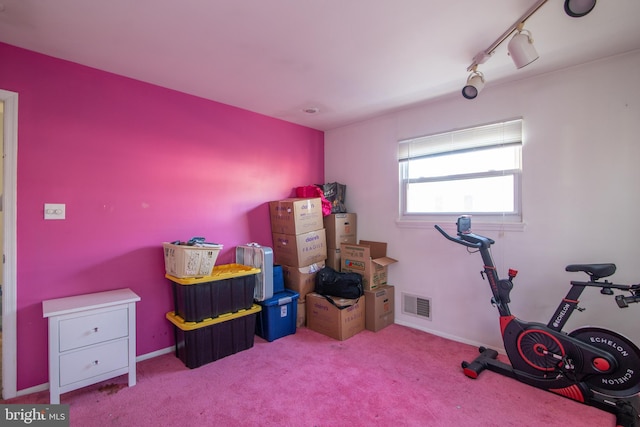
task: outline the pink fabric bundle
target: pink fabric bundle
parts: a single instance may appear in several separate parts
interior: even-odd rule
[[[331,203],[325,198],[323,190],[319,187],[315,185],[306,185],[308,186],[296,187],[296,196],[300,198],[313,198],[317,197],[321,198],[322,204],[322,208],[323,216],[327,216],[330,215],[332,210]]]

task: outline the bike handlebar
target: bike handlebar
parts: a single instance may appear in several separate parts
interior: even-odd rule
[[[485,265],[494,266],[490,254],[487,250],[495,241],[487,237],[479,235],[469,232],[469,224],[465,224],[461,227],[460,221],[458,227],[457,237],[451,236],[438,225],[434,225],[435,229],[439,231],[445,238],[451,241],[464,246],[480,250],[485,261]],[[625,308],[634,303],[640,303],[640,284],[634,285],[618,285],[607,282],[598,282],[597,280],[588,282],[576,282],[572,281],[571,284],[575,286],[579,285],[583,286],[598,286],[604,289],[608,288],[607,296],[613,294],[610,288],[629,291],[632,296],[627,296],[619,295],[615,297],[617,305],[621,308]],[[508,291],[505,298],[508,303]],[[510,274],[510,279],[515,278],[515,273],[513,277]]]
[[[459,237],[455,237],[451,236],[447,233],[438,225],[433,225],[445,238],[461,245],[477,249],[484,247],[489,248],[491,244],[495,244],[495,241],[489,238],[471,233],[458,233]]]

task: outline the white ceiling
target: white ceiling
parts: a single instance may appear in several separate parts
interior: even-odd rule
[[[443,96],[459,96],[474,55],[487,48],[537,1],[527,0],[247,0],[0,0],[0,41],[20,47],[321,130],[330,129]],[[592,13],[582,18],[571,18],[563,12],[563,0],[550,0],[527,21],[525,28],[531,31],[541,59],[518,71],[506,54],[506,41],[480,69],[487,80],[486,93],[494,83],[546,72],[640,48],[640,0],[599,0]],[[301,111],[309,106],[321,109],[313,116]]]

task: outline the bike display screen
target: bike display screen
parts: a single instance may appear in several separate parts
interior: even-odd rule
[[[458,234],[466,234],[470,232],[471,228],[471,217],[469,216],[462,216],[458,218],[457,223],[457,230]]]

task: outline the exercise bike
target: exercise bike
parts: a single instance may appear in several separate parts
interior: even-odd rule
[[[547,324],[523,321],[512,315],[509,308],[510,294],[517,271],[510,269],[507,278],[499,279],[490,250],[495,241],[489,238],[471,232],[471,220],[469,216],[461,216],[457,221],[457,237],[450,236],[439,225],[434,226],[447,239],[479,252],[484,263],[482,278],[487,278],[492,292],[491,303],[497,307],[500,317],[500,326],[505,350],[510,364],[497,361],[498,354],[496,350],[480,347],[480,355],[471,362],[462,361],[463,373],[474,380],[486,369],[515,379],[522,382],[615,414],[618,427],[640,427],[640,350],[633,342],[616,332],[596,327],[583,327],[566,334],[562,329],[574,310],[584,311],[578,306],[580,294],[588,287],[600,288],[602,295],[613,295],[615,290],[629,292],[630,296],[618,295],[614,299],[620,308],[626,308],[630,304],[640,302],[640,285],[618,285],[602,279],[613,275],[616,270],[616,264],[573,264],[566,267],[567,272],[585,272],[589,277],[588,281],[572,281],[570,289]]]

